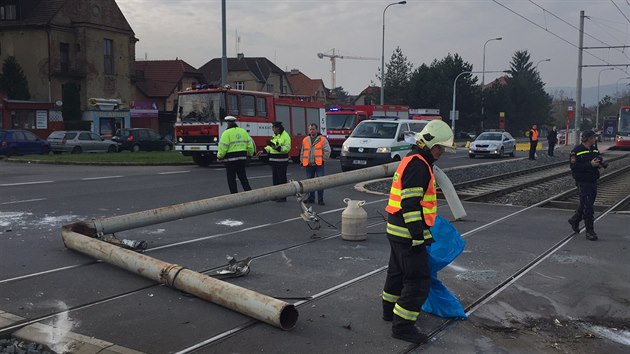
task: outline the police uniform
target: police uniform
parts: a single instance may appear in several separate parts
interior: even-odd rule
[[[437,205],[435,181],[432,170],[434,159],[428,148],[415,147],[401,162],[394,176],[387,209],[388,215],[387,236],[391,249],[388,271],[382,295],[383,309],[383,320],[393,320],[392,327],[394,337],[398,333],[404,334],[416,331],[415,324],[422,306],[428,296],[431,283],[427,246],[434,242],[429,227],[435,223]]]
[[[270,140],[268,145],[264,148],[268,154],[268,159],[269,163],[272,168],[272,175],[273,185],[283,184],[287,182],[287,173],[289,153],[291,146],[291,137],[284,129],[281,122],[274,122],[273,127],[279,127],[281,131],[279,134],[274,134]],[[282,198],[277,201],[286,201],[286,198]]]
[[[233,194],[238,192],[236,181],[236,176],[238,176],[244,191],[251,190],[246,174],[246,165],[248,156],[254,155],[254,145],[252,140],[247,131],[239,127],[234,123],[236,118],[229,116],[224,119],[229,122],[230,126],[225,130],[221,136],[218,149],[217,158],[225,160],[227,180],[230,191]]]
[[[587,147],[583,144],[579,144],[570,152],[570,167],[578,189],[580,200],[578,208],[569,220],[569,222],[576,233],[579,232],[579,223],[583,220],[585,224],[588,239],[593,240],[597,239],[594,229],[594,212],[593,207],[597,193],[597,181],[600,177],[599,166],[593,167],[591,163],[592,159],[601,159],[600,153],[594,145]],[[582,140],[587,139],[595,135],[593,131],[588,131],[582,134]]]

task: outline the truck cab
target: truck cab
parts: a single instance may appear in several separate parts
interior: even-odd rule
[[[366,120],[368,117],[368,112],[360,110],[355,110],[351,108],[331,108],[326,114],[326,118],[327,138],[331,147],[331,157],[335,157],[340,154],[343,143],[350,135],[355,127],[362,121]]]

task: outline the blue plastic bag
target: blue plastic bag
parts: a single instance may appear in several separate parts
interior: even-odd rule
[[[428,297],[422,307],[422,311],[442,317],[449,318],[459,318],[466,319],[467,317],[463,308],[459,301],[446,287],[437,277],[437,272],[445,267],[453,261],[463,250],[465,246],[465,242],[457,230],[444,218],[437,216],[435,224],[431,228],[431,232],[435,241],[427,248],[429,256],[429,262],[431,274],[431,286]]]

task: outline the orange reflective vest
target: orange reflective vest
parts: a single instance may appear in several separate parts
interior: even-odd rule
[[[531,129],[530,132],[530,137],[532,141],[538,141],[538,137],[539,135],[538,131],[535,129]]]
[[[311,136],[304,137],[302,145],[303,146],[302,165],[305,167],[310,164],[310,158],[311,148],[313,151],[315,164],[318,166],[322,166],[323,164],[324,150],[323,152],[324,141],[325,137],[320,135],[316,137],[313,145],[311,146]]]
[[[393,214],[401,210],[401,204],[403,191],[402,188],[402,176],[406,167],[411,160],[417,157],[427,165],[430,175],[430,179],[427,190],[424,193],[420,203],[422,207],[423,221],[428,226],[434,226],[437,213],[437,198],[435,180],[431,166],[427,162],[420,154],[414,154],[403,159],[399,165],[394,175],[388,203],[386,210],[388,213]]]

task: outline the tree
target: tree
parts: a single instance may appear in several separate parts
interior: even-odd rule
[[[3,63],[2,71],[0,74],[0,89],[6,93],[8,99],[23,100],[29,100],[30,96],[27,79],[20,64],[19,64],[14,56],[8,56]]]
[[[457,54],[453,55],[449,53],[444,59],[432,61],[431,66],[423,64],[412,73],[407,97],[407,101],[410,106],[418,108],[427,108],[440,109],[441,116],[448,120],[452,105],[453,83],[456,77],[463,72],[472,71],[472,65],[466,62]],[[476,78],[469,74],[464,74],[457,79],[456,107],[460,112],[457,127],[462,130],[471,130],[478,124],[480,103]]]
[[[399,46],[394,51],[389,61],[386,65],[387,70],[385,76],[384,89],[385,87],[385,103],[392,104],[407,104],[408,92],[408,88],[413,67],[413,66],[404,55]]]
[[[507,98],[509,98],[509,102],[506,113],[509,121],[509,126],[512,131],[526,131],[534,124],[540,125],[547,124],[554,124],[551,112],[551,108],[552,98],[544,91],[544,83],[541,81],[540,76],[532,64],[528,51],[516,51],[512,59],[510,66],[510,75],[506,80]]]

